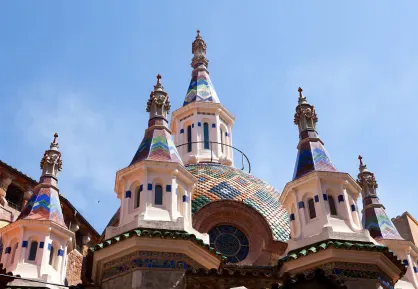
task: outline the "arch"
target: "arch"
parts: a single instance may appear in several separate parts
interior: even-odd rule
[[[250,206],[239,201],[231,200],[218,200],[207,204],[201,207],[194,215],[192,219],[193,226],[198,232],[207,233],[213,228],[219,225],[229,225],[237,228],[248,237],[250,245],[248,254],[246,258],[237,264],[245,265],[248,264],[258,265],[262,265],[271,261],[273,254],[282,255],[286,249],[287,244],[283,242],[273,240],[273,233],[266,219],[260,213]]]
[[[327,195],[328,201],[330,212],[331,215],[336,216],[338,215],[336,207],[335,201],[332,195],[329,194]]]
[[[31,261],[35,261],[36,259],[38,245],[38,241],[37,240],[33,240],[30,242],[29,251],[28,260]]]
[[[154,204],[157,205],[163,205],[163,188],[161,184],[156,184],[154,190]]]
[[[309,198],[307,204],[308,202],[309,218],[312,219],[316,218],[316,214],[315,207],[314,199],[313,198]]]
[[[204,149],[209,149],[210,147],[210,143],[209,130],[209,126],[208,122],[204,122],[203,125],[203,133],[204,145]]]

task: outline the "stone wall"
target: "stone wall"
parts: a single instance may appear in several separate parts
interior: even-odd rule
[[[181,289],[185,288],[184,279],[184,271],[162,270],[137,270],[127,274],[117,277],[107,281],[103,282],[101,288],[104,289],[128,288],[143,289],[165,289],[170,288],[177,289]]]
[[[69,286],[74,285],[81,283],[82,266],[83,262],[83,256],[78,250],[74,249],[68,254],[67,265],[67,270],[66,275],[67,281]]]

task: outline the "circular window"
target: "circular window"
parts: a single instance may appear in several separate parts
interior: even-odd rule
[[[209,231],[210,241],[210,245],[223,255],[228,258],[228,262],[232,263],[236,263],[243,260],[247,257],[249,250],[249,243],[248,239],[245,234],[236,228],[232,226],[226,225],[217,226]]]

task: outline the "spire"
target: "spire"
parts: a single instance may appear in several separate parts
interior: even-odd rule
[[[193,69],[192,73],[192,77],[183,106],[184,106],[192,102],[207,102],[220,103],[216,92],[210,79],[208,69],[207,71],[208,64],[208,60],[206,57],[206,52],[207,46],[200,34],[200,30],[197,30],[197,35],[192,45],[192,50],[193,56],[191,65]]]
[[[58,179],[57,180],[58,172],[62,170],[62,165],[61,154],[59,150],[59,145],[57,141],[58,136],[55,132],[53,141],[50,145],[50,149],[46,150],[40,163],[40,167],[42,171],[39,183],[34,189],[34,193],[17,219],[47,220],[52,221],[62,226],[66,227],[63,217],[59,198]]]
[[[379,201],[376,190],[378,187],[374,174],[367,170],[367,166],[363,163],[362,156],[360,154],[358,158],[360,162],[357,183],[362,187],[363,207],[363,213],[362,217],[363,227],[369,230],[372,237],[376,239],[402,239],[402,238],[385,211],[385,207]]]
[[[157,82],[153,90],[147,103],[146,112],[149,112],[148,128],[146,129],[144,137],[130,165],[137,163],[144,160],[164,161],[177,162],[182,163],[172,139],[171,132],[168,126],[167,118],[171,107],[170,104],[168,95],[161,83],[161,75],[157,74]]]
[[[334,172],[337,171],[332,163],[328,154],[325,149],[324,144],[316,131],[316,124],[318,120],[314,106],[309,104],[303,94],[303,90],[299,86],[298,90],[299,94],[298,103],[294,117],[294,123],[298,126],[299,134],[298,154],[293,179],[294,180],[304,175],[313,171],[330,171]]]

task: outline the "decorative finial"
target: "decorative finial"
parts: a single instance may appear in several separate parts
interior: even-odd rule
[[[200,34],[200,30],[197,30],[197,34],[196,38],[200,38],[201,37]]]
[[[163,91],[164,89],[164,87],[162,85],[160,79],[161,81],[162,76],[159,74],[155,77],[157,78],[157,82],[155,86],[154,84],[154,91]]]
[[[206,45],[200,34],[200,30],[197,30],[197,34],[195,39],[192,45],[192,52],[194,56],[192,60],[192,68],[196,68],[202,65],[206,68],[207,68],[208,64],[208,60],[206,58]]]
[[[53,143],[56,144],[57,142],[56,141],[58,137],[58,133],[56,133],[55,132],[54,137]]]
[[[303,92],[303,90],[300,86],[298,89],[299,95],[298,104],[301,104],[306,103],[306,97],[304,96],[302,92]]]
[[[362,159],[364,158],[360,155],[359,154],[358,158],[360,162],[359,169],[360,173],[367,172],[368,172],[367,167],[363,162]]]
[[[362,158],[364,158],[360,155],[359,154],[358,158],[360,162],[360,166],[363,166]]]
[[[55,132],[53,141],[50,146],[50,149],[46,151],[45,152],[42,159],[40,163],[40,167],[43,171],[41,176],[52,176],[56,178],[59,170],[60,172],[62,168],[61,152],[60,154],[59,149],[59,148],[57,140],[59,134]]]
[[[157,78],[157,85],[160,84],[160,79],[162,78],[160,74],[158,74],[156,78]]]

